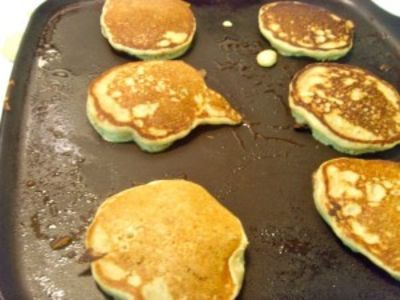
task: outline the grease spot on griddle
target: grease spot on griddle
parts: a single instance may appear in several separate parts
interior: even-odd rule
[[[56,77],[67,78],[71,75],[70,71],[69,71],[65,69],[56,69],[51,71],[51,75]]]

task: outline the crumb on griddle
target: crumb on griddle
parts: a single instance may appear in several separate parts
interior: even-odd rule
[[[72,243],[73,239],[71,236],[64,236],[56,238],[50,242],[50,246],[52,249],[53,250],[58,250],[62,249],[66,247]]]
[[[31,187],[35,186],[36,184],[37,183],[33,180],[27,180],[25,183],[26,186],[30,188]]]
[[[199,74],[204,78],[206,78],[207,74],[207,71],[205,69],[202,69],[198,70]]]
[[[382,64],[379,66],[379,70],[385,72],[387,72],[391,70],[391,66],[387,64]]]
[[[11,111],[10,96],[9,98],[12,89],[15,85],[15,81],[14,80],[10,80],[8,84],[8,85],[5,98],[4,101],[3,107],[4,111],[8,111],[7,112]]]

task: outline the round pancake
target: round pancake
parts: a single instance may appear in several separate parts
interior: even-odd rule
[[[237,124],[241,122],[241,117],[222,96],[207,87],[201,74],[195,69],[181,61],[149,61],[129,63],[115,67],[107,71],[94,80],[90,85],[87,106],[87,114],[90,122],[105,140],[112,142],[120,142],[135,141],[143,150],[151,152],[161,151],[167,148],[176,140],[184,137],[194,128],[201,124]]]
[[[340,158],[323,163],[314,175],[314,198],[316,207],[323,218],[331,227],[336,235],[349,247],[354,251],[361,253],[396,279],[400,281],[400,164],[386,161]]]
[[[355,155],[370,152],[382,151],[391,148],[400,143],[400,95],[393,86],[365,70],[354,66],[329,63],[319,63],[308,65],[297,73],[292,80],[289,91],[289,104],[293,115],[298,123],[308,125],[312,130],[314,137],[324,144],[333,146],[336,150],[346,153]]]
[[[189,47],[193,39],[196,28],[196,21],[188,3],[181,0],[106,0],[102,10],[101,21],[102,33],[108,40],[113,48],[138,57],[142,59],[171,59],[183,55]]]
[[[146,300],[171,299],[234,299],[240,290],[244,273],[244,253],[248,243],[246,236],[240,221],[199,185],[183,180],[161,180],[126,190],[109,198],[101,205],[88,229],[86,237],[86,246],[89,251],[105,255],[91,264],[92,273],[96,281],[105,292],[119,299],[142,299]]]
[[[346,20],[325,9],[312,5],[294,1],[281,1],[263,5],[259,11],[259,29],[263,35],[280,54],[287,56],[306,56],[314,58],[318,60],[335,60],[347,54],[352,47],[354,25],[350,20]]]

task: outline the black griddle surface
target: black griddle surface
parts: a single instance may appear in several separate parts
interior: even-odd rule
[[[182,59],[196,67],[207,71],[207,83],[228,98],[233,106],[243,113],[250,126],[232,127],[202,127],[164,153],[150,154],[140,151],[135,144],[113,144],[103,141],[88,123],[85,113],[87,84],[105,69],[132,60],[112,50],[100,32],[99,19],[102,1],[53,0],[45,3],[34,15],[27,31],[13,71],[14,88],[10,92],[11,111],[3,114],[0,138],[0,298],[11,299],[47,299],[90,300],[106,298],[97,288],[85,264],[78,264],[77,259],[84,252],[83,241],[85,229],[98,206],[107,196],[137,184],[163,178],[187,178],[202,185],[242,220],[250,241],[246,257],[246,276],[240,299],[400,299],[400,285],[360,255],[353,253],[337,239],[315,210],[312,197],[311,174],[323,161],[342,155],[318,143],[306,132],[297,132],[292,129],[293,120],[289,114],[287,100],[289,82],[294,73],[313,60],[302,58],[287,58],[280,56],[277,65],[269,70],[256,66],[255,57],[258,51],[270,47],[258,32],[257,14],[261,1],[193,1],[193,9],[199,24],[194,46]],[[306,1],[329,9],[354,21],[356,25],[355,45],[353,51],[339,62],[362,66],[400,88],[399,20],[384,13],[368,1],[346,0],[327,1]],[[51,240],[64,236],[72,237],[74,242],[64,249],[52,251]],[[400,161],[400,148],[383,153],[364,157]],[[227,19],[235,23],[233,28],[224,28],[221,23]]]

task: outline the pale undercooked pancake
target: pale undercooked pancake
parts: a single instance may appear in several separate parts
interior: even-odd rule
[[[354,155],[370,152],[382,151],[393,147],[400,143],[400,96],[397,90],[390,84],[367,71],[357,67],[343,64],[324,63],[310,64],[297,73],[292,80],[289,91],[289,103],[293,116],[298,123],[308,125],[311,129],[314,137],[323,144],[331,145],[338,151]]]
[[[241,122],[241,117],[220,94],[208,88],[201,74],[195,69],[181,61],[150,61],[129,63],[115,67],[107,71],[94,80],[90,85],[87,106],[87,115],[92,125],[105,140],[112,142],[120,142],[135,141],[143,150],[151,152],[161,151],[168,147],[176,140],[184,137],[194,128],[201,124],[237,124]]]
[[[264,4],[259,11],[259,29],[263,35],[280,54],[287,56],[306,56],[314,58],[318,60],[335,60],[345,55],[351,50],[353,43],[353,37],[354,25],[352,21],[344,19],[323,8],[309,4],[293,1],[283,1]]]
[[[89,251],[99,254],[101,258],[91,263],[92,273],[96,281],[105,292],[117,299],[156,300],[185,299],[234,299],[240,290],[244,274],[244,254],[248,241],[240,221],[199,185],[183,180],[161,180],[126,190],[109,198],[101,205],[88,229],[86,237],[86,246]]]
[[[143,59],[171,59],[183,55],[189,47],[193,39],[196,29],[196,23],[195,18],[190,8],[190,3],[180,0],[106,0],[103,9],[101,17],[101,26],[103,35],[107,38],[112,47],[119,50]]]
[[[376,160],[372,161],[358,159],[340,158],[323,163],[314,175],[314,198],[316,207],[323,218],[331,227],[336,235],[349,247],[354,251],[363,254],[378,266],[386,271],[399,281],[400,278],[400,163]]]

